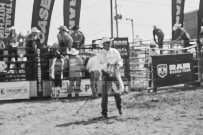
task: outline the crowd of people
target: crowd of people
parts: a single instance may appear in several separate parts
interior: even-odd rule
[[[175,24],[174,25],[172,29],[173,30],[172,33],[172,44],[175,43],[183,44],[182,45],[183,48],[190,46],[190,36],[188,32],[184,29],[185,28],[180,25],[182,24],[177,23]],[[163,47],[164,33],[161,29],[156,26],[153,26],[153,35],[154,41],[158,46],[161,50]],[[162,54],[162,52],[159,53]],[[157,40],[156,38],[157,36]]]
[[[58,99],[60,92],[59,94],[59,89],[61,89],[57,87],[62,87],[62,82],[63,76],[62,71],[66,69],[68,69],[69,73],[69,80],[70,82],[67,89],[68,93],[68,99],[72,99],[73,88],[75,93],[75,98],[79,98],[79,93],[81,90],[81,78],[83,77],[84,73],[84,68],[89,71],[90,75],[90,83],[92,91],[92,98],[97,98],[98,96],[98,88],[97,90],[98,81],[102,81],[102,101],[101,106],[102,110],[101,115],[102,113],[102,117],[107,118],[108,116],[108,106],[107,108],[108,100],[108,92],[111,88],[113,90],[113,94],[116,102],[116,106],[120,115],[121,113],[122,115],[121,95],[121,91],[122,93],[124,89],[124,86],[119,69],[123,64],[123,59],[122,61],[121,56],[118,50],[114,48],[112,48],[112,39],[106,38],[104,38],[100,41],[99,46],[104,49],[99,51],[97,50],[92,51],[89,59],[86,66],[84,66],[84,62],[80,56],[79,54],[79,50],[73,48],[69,51],[66,51],[66,53],[65,58],[63,53],[58,50],[55,52],[57,52],[52,62],[50,70],[51,76],[51,77],[54,81],[55,86],[53,86],[58,88],[52,88],[52,96],[54,99]]]
[[[102,116],[107,119],[108,115],[108,109],[107,105],[108,101],[108,93],[109,89],[113,90],[114,96],[119,114],[122,114],[121,98],[120,93],[124,90],[124,86],[119,69],[123,64],[120,54],[118,50],[112,47],[112,43],[113,39],[105,38],[100,40],[99,47],[104,49],[100,50],[101,51],[95,50],[90,53],[90,57],[86,65],[85,62],[79,54],[80,52],[84,52],[84,48],[85,38],[84,34],[79,30],[81,28],[79,26],[75,26],[70,30],[65,26],[59,26],[59,31],[57,35],[58,42],[53,45],[56,48],[54,52],[54,56],[51,61],[49,69],[49,76],[53,81],[53,85],[51,89],[51,95],[52,99],[58,99],[60,94],[60,90],[62,87],[62,81],[64,77],[63,73],[65,70],[69,71],[67,75],[70,83],[67,88],[68,99],[72,99],[72,93],[75,92],[75,98],[79,98],[79,93],[81,90],[81,80],[84,75],[84,70],[87,70],[90,74],[90,82],[92,93],[93,98],[98,98],[98,82],[102,80],[102,101],[101,105],[102,111]],[[4,61],[3,57],[4,53],[1,49],[8,48],[7,71],[11,72],[15,68],[12,62],[19,61],[29,61],[31,65],[30,68],[37,68],[33,62],[36,59],[30,55],[36,54],[36,48],[38,48],[40,44],[40,31],[35,27],[31,28],[30,32],[26,36],[21,33],[17,35],[15,27],[10,27],[10,32],[8,37],[4,38],[3,34],[0,34],[0,60]],[[181,41],[184,45],[184,47],[187,47],[190,39],[188,32],[178,24],[175,24],[173,28],[173,41]],[[163,47],[164,33],[161,29],[156,26],[153,26],[153,34],[155,45],[156,43],[161,50]],[[150,56],[157,55],[154,48],[157,47],[154,45],[150,45],[151,51]],[[26,71],[21,70],[26,66],[22,64],[16,64],[16,67],[21,69],[18,71],[22,73]],[[20,46],[27,48],[24,54],[18,51],[18,47],[22,47]],[[34,75],[33,71],[30,76]],[[147,62],[150,63],[150,58]],[[162,51],[159,52],[162,54]]]
[[[79,54],[80,52],[84,52],[84,48],[85,38],[84,34],[79,30],[80,26],[74,26],[71,30],[73,31],[68,30],[66,26],[60,26],[57,36],[58,41],[55,45],[54,54],[49,65],[49,77],[53,80],[53,84],[51,90],[51,98],[55,100],[59,98],[61,87],[62,89],[62,81],[64,77],[64,71],[68,71],[67,77],[68,75],[69,84],[67,88],[68,99],[72,99],[72,93],[75,92],[75,98],[79,98],[79,92],[81,92],[81,78],[85,75],[84,70],[87,70],[90,74],[90,83],[92,91],[92,95],[91,98],[98,98],[98,81],[102,81],[102,102],[101,106],[102,110],[102,116],[107,119],[108,115],[108,111],[107,107],[108,99],[108,93],[109,89],[113,90],[114,96],[119,114],[122,114],[121,98],[120,94],[124,89],[124,85],[120,73],[119,69],[123,64],[120,54],[118,50],[112,47],[112,39],[107,38],[103,38],[99,44],[101,50],[95,50],[90,52],[90,56],[89,60],[85,62]],[[36,61],[36,57],[31,56],[36,54],[36,48],[40,48],[40,31],[35,27],[31,28],[30,32],[25,35],[21,33],[17,34],[15,27],[11,27],[9,30],[10,32],[9,36],[5,38],[2,33],[0,36],[0,55],[1,61],[6,61],[7,65],[6,71],[11,74],[16,72],[15,68],[18,68],[18,73],[25,73],[26,65],[26,62],[30,64],[28,69],[33,72],[28,76],[32,76],[36,75],[37,65],[34,61]],[[7,59],[5,59],[5,50],[8,50]],[[19,63],[24,61],[25,63]],[[22,47],[24,49],[22,52]],[[21,51],[18,49],[21,48]]]

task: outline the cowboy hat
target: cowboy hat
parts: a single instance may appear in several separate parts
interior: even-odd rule
[[[57,29],[65,30],[64,31],[68,32],[69,31],[67,27],[65,26],[61,26]]]
[[[111,39],[107,37],[103,37],[101,41],[99,43],[99,47],[103,47],[103,44],[107,42],[112,42],[113,40],[113,38],[111,38]]]
[[[37,29],[37,27],[32,27],[31,29],[31,33],[37,32],[35,33],[40,33],[40,30]]]
[[[79,54],[79,51],[74,48],[72,48],[68,53],[68,54],[75,55]]]
[[[181,27],[181,24],[176,23],[175,25],[174,23],[173,30],[174,31]]]
[[[77,25],[76,25],[72,27],[71,30],[78,30],[80,27]]]

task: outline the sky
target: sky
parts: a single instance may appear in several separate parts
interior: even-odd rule
[[[165,34],[165,39],[171,39],[171,0],[117,0],[117,10],[118,14],[122,15],[122,19],[118,21],[118,37],[127,37],[131,43],[132,39],[132,25],[131,21],[125,19],[128,18],[133,19],[134,29],[134,38],[137,35],[144,40],[149,40],[153,39],[152,31],[153,29],[153,25],[155,25],[162,29]],[[82,0],[81,9],[80,19],[80,23],[81,31],[85,34],[86,38],[86,44],[91,44],[92,40],[97,39],[104,37],[110,37],[111,35],[110,7],[110,0]],[[16,0],[16,5],[15,26],[17,31],[27,33],[25,32],[31,29],[31,21],[33,8],[33,4],[34,0]],[[63,0],[55,0],[54,8],[52,14],[49,35],[48,44],[51,45],[55,42],[57,42],[57,38],[56,36],[58,32],[58,27],[63,24]],[[199,0],[185,0],[185,12],[193,11],[199,8]],[[116,31],[116,24],[114,20],[114,36],[115,37],[117,36]],[[113,14],[115,17],[115,0],[113,0]]]

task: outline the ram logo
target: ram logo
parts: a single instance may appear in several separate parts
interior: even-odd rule
[[[157,65],[157,73],[159,77],[164,78],[168,73],[168,69],[167,64],[161,64]]]

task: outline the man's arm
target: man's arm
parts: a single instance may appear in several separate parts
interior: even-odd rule
[[[118,67],[122,67],[123,65],[123,61],[119,52],[116,48],[115,50],[116,58],[116,62]]]
[[[73,42],[73,41],[72,37],[68,34],[67,33],[65,37],[68,42],[70,46],[70,48],[72,48]]]

